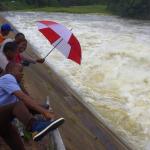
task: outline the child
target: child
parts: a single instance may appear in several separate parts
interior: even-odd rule
[[[46,60],[44,59],[35,59],[37,60],[27,57],[26,57],[23,55],[20,54],[22,53],[26,50],[27,46],[27,39],[26,41],[25,37],[23,33],[18,33],[17,35],[16,33],[15,40],[15,41],[18,47],[18,53],[16,57],[16,61],[17,63],[21,63],[25,66],[29,66],[30,63],[34,64],[38,63],[42,63]]]
[[[15,62],[15,60],[17,53],[17,47],[16,43],[12,42],[7,42],[4,46],[3,50],[4,51],[0,52],[0,68],[2,68],[2,70],[5,70],[6,65],[7,67],[8,62]]]
[[[24,34],[19,32],[19,34],[18,32],[15,36],[15,41],[18,45],[21,41],[25,40],[25,35]]]
[[[1,48],[2,43],[6,40],[5,37],[6,36],[8,35],[10,31],[13,31],[10,25],[6,23],[2,25],[0,31],[0,46]],[[0,48],[0,75],[3,73],[3,67],[1,67],[1,66],[5,66],[6,62],[6,61],[5,57],[4,57],[2,52]]]

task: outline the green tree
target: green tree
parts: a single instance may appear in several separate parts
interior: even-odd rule
[[[48,6],[50,4],[50,0],[26,0],[26,3],[30,5],[34,5],[39,7]]]
[[[58,0],[59,3],[64,6],[74,6],[87,5],[100,3],[104,3],[107,1],[105,0]]]
[[[120,14],[122,16],[134,17],[139,18],[150,18],[150,1],[148,0],[109,0],[107,1],[108,9],[109,9],[115,12]]]

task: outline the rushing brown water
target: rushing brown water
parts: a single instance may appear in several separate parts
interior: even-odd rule
[[[36,25],[36,21],[43,20],[53,20],[61,23],[71,29],[72,28],[74,33],[78,38],[82,47],[83,55],[82,65],[80,66],[65,58],[56,50],[48,57],[47,62],[57,72],[65,79],[67,83],[79,93],[87,104],[94,108],[101,119],[121,137],[126,141],[127,141],[132,148],[138,150],[150,150],[150,73],[150,22],[148,21],[125,20],[111,16],[70,14],[60,13],[45,13],[41,12],[35,13],[27,12],[29,13],[17,12],[2,13],[19,31],[24,33],[29,41],[35,48],[38,54],[42,57],[46,55],[48,51],[52,48],[46,40],[38,31]]]

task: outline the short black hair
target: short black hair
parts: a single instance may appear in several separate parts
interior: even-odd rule
[[[22,33],[20,32],[16,34],[15,37],[16,38],[20,36],[23,36],[25,39],[25,35]]]
[[[16,52],[17,46],[16,42],[8,42],[4,45],[3,52],[5,55],[6,53],[11,51],[12,52]]]

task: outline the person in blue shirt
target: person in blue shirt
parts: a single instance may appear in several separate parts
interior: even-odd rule
[[[17,64],[11,62],[7,65],[5,70],[6,74],[1,77],[0,78],[0,136],[2,136],[6,142],[10,147],[13,150],[25,150],[24,146],[20,137],[17,132],[17,130],[13,124],[12,125],[12,121],[15,117],[25,125],[27,130],[31,132],[33,135],[33,140],[36,141],[40,140],[43,136],[45,136],[48,132],[53,130],[60,126],[64,122],[64,118],[62,118],[54,119],[54,113],[49,112],[48,110],[42,107],[34,100],[28,95],[23,92],[20,87],[19,84],[23,76],[23,68],[21,64]],[[30,114],[29,109],[33,110],[43,115],[47,120],[39,120],[35,119],[31,113]],[[50,120],[53,119],[53,121]]]

